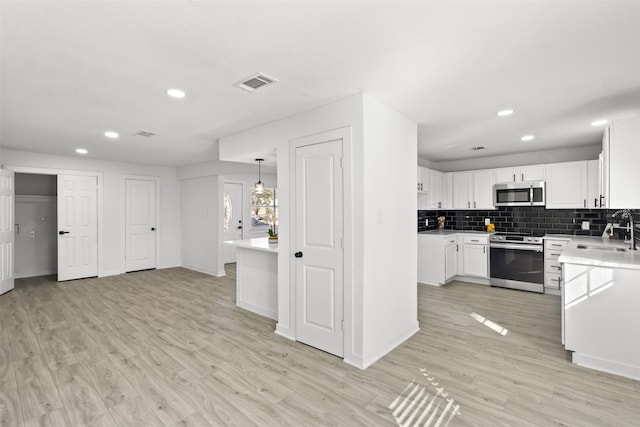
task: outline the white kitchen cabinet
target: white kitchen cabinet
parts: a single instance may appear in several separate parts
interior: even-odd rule
[[[473,179],[473,174],[470,172],[456,172],[452,174],[452,209],[468,209],[472,208]]]
[[[493,202],[493,187],[495,183],[495,172],[492,170],[473,171],[473,208],[478,209],[495,209]]]
[[[544,274],[544,280],[545,292],[553,294],[559,294],[562,283],[562,267],[558,259],[564,250],[570,239],[562,238],[545,238],[544,243],[545,247],[544,252],[545,257],[544,262],[545,273]]]
[[[629,118],[612,122],[605,131],[603,142],[603,170],[604,194],[606,207],[613,209],[640,209],[640,191],[634,190],[637,177],[637,170],[640,157],[640,117]]]
[[[493,202],[493,185],[495,181],[494,170],[478,170],[480,171],[460,172],[451,173],[452,193],[452,209],[494,209]]]
[[[546,209],[552,209],[586,208],[589,207],[588,202],[587,161],[555,163],[546,165]]]
[[[501,183],[526,182],[529,181],[545,181],[545,164],[533,165],[505,168],[500,168],[495,170],[495,183]]]
[[[604,197],[602,189],[603,188],[602,171],[602,153],[598,160],[591,160],[587,161],[587,207],[593,209],[599,209],[604,208],[603,201]]]
[[[436,234],[418,234],[418,282],[431,285],[440,286],[445,284],[452,278],[458,274],[457,252],[458,250],[457,237],[455,233],[441,233]]]
[[[428,204],[428,209],[434,210],[437,209],[441,209],[445,207],[445,191],[446,185],[445,174],[439,171],[429,170]]]
[[[488,236],[477,236],[463,236],[463,259],[462,274],[466,276],[471,276],[484,278],[488,278],[489,253],[488,246]]]
[[[427,192],[429,189],[429,169],[424,167],[418,166],[417,179],[418,180],[417,185],[417,191],[421,193],[422,192]]]

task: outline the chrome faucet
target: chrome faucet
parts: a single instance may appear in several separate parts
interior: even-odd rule
[[[635,250],[635,249],[634,226],[633,216],[629,209],[622,209],[618,210],[612,214],[612,218],[615,218],[619,216],[623,219],[627,219],[629,221],[630,231],[630,250]]]

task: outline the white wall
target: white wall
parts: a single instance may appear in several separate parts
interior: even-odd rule
[[[15,195],[57,196],[57,179],[55,175],[24,174],[20,173],[15,173]]]
[[[410,131],[410,122],[365,95],[359,94],[319,108],[285,119],[267,124],[220,140],[220,159],[234,161],[245,158],[247,153],[257,153],[277,148],[277,174],[280,210],[279,220],[280,224],[278,260],[278,316],[277,333],[295,340],[295,319],[292,255],[294,251],[289,240],[292,213],[291,198],[290,140],[340,128],[348,129],[351,135],[350,146],[345,147],[345,205],[347,209],[345,220],[345,341],[344,360],[363,369],[401,342],[403,338],[392,334],[400,330],[404,333],[412,328],[405,319],[412,316],[411,325],[417,329],[416,307],[411,308],[397,320],[397,324],[382,331],[376,345],[372,344],[370,336],[374,335],[375,321],[370,326],[363,323],[372,321],[384,295],[393,294],[397,302],[382,316],[389,320],[400,306],[408,307],[416,303],[417,282],[416,278],[415,189],[417,156],[415,123]],[[370,178],[378,182],[388,175],[388,163],[393,172],[403,169],[392,181],[400,193],[395,201],[402,202],[406,199],[406,212],[400,217],[410,219],[412,234],[407,237],[404,224],[394,228],[392,218],[381,228],[377,227],[378,209],[384,209],[381,215],[392,215],[391,208],[371,200],[376,197],[375,188],[364,184]],[[375,274],[383,268],[376,260],[385,258],[385,253],[391,260],[398,257],[394,252],[410,257],[409,273],[387,282],[388,273],[380,277]],[[382,120],[392,127],[380,138],[373,136],[381,129],[372,125],[372,145],[390,145],[385,148],[371,147],[368,151],[364,133],[364,110],[369,114],[369,121]],[[383,243],[392,228],[394,232],[400,230],[400,237],[392,239],[394,246]],[[381,235],[366,238],[367,233],[381,231]],[[377,248],[365,251],[365,244],[375,244]],[[382,200],[386,203],[395,196],[387,195]],[[374,209],[372,214],[365,213],[367,207]],[[398,286],[402,291],[397,294],[392,292]],[[384,264],[389,270],[396,267]]]
[[[369,97],[364,97],[364,294],[363,346],[364,366],[369,365],[418,331],[417,310],[417,236],[415,228],[415,214],[417,203],[413,182],[417,182],[417,124],[386,106]]]
[[[180,214],[180,190],[175,167],[152,166],[138,164],[95,160],[87,158],[60,156],[2,149],[2,162],[9,167],[31,168],[39,170],[60,171],[81,171],[102,173],[103,181],[102,241],[98,242],[100,259],[98,272],[100,276],[125,273],[125,207],[125,177],[134,175],[159,177],[160,194],[158,198],[157,247],[157,268],[175,267],[181,265]]]
[[[182,241],[182,265],[187,268],[216,276],[223,276],[224,272],[219,246],[219,225],[222,220],[220,214],[220,180],[218,176],[207,176],[181,180],[181,219]]]

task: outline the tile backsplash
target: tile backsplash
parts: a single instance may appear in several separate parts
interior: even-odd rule
[[[542,207],[534,206],[530,207],[500,207],[495,210],[484,211],[480,210],[419,210],[417,216],[418,231],[425,231],[437,228],[437,216],[446,216],[445,229],[485,231],[484,219],[489,217],[498,232],[513,232],[551,234],[563,234],[601,236],[609,220],[610,216],[616,210],[598,209],[546,209]],[[633,210],[634,221],[640,223],[640,210]],[[590,221],[590,230],[581,229],[582,221]],[[425,226],[425,219],[429,219],[429,225]],[[640,235],[640,230],[636,230],[636,234]]]

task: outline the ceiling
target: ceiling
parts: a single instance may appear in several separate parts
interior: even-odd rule
[[[640,114],[640,1],[501,2],[392,2],[370,1],[345,2],[305,1],[290,2],[100,1],[5,1],[1,3],[0,143],[6,148],[73,156],[77,147],[86,148],[90,158],[177,166],[217,159],[217,139],[364,91],[419,123],[419,157],[433,162],[597,144],[603,130],[589,125],[596,118],[616,119]],[[259,70],[280,81],[250,94],[231,85]],[[170,99],[164,91],[174,86],[187,92],[185,99]],[[511,117],[496,117],[496,111],[507,108],[516,110]],[[151,139],[132,135],[141,129],[157,133]],[[102,135],[109,129],[121,134],[113,141]],[[534,141],[520,141],[524,134],[535,134]],[[484,146],[487,150],[471,151],[473,146]]]

